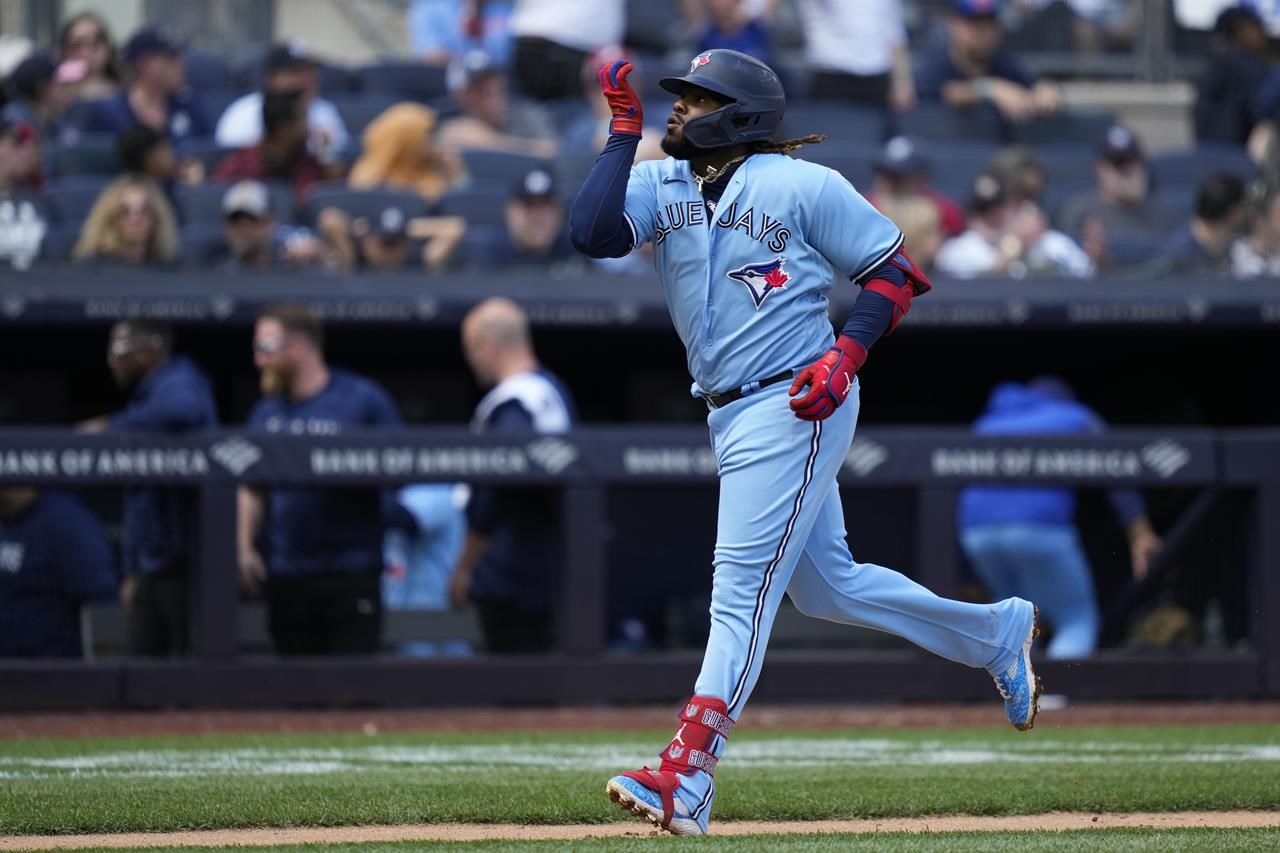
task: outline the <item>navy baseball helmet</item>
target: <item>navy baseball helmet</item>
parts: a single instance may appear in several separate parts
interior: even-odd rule
[[[725,49],[715,49],[698,54],[691,62],[689,72],[686,76],[662,78],[658,83],[664,89],[680,96],[689,85],[701,87],[729,101],[726,105],[684,124],[684,135],[693,144],[702,148],[713,148],[773,138],[781,122],[786,106],[785,94],[781,82],[775,72],[764,63],[744,53]]]

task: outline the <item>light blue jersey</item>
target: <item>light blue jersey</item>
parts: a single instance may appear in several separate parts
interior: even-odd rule
[[[708,225],[707,209],[687,161],[671,158],[634,165],[627,186],[625,212],[637,246],[653,240],[655,267],[677,331],[687,350],[688,368],[698,392],[720,393],[815,361],[834,341],[826,300],[833,283],[860,279],[888,260],[903,244],[900,230],[866,201],[845,178],[829,168],[777,154],[755,154],[745,160],[732,176],[715,210],[714,225]]]

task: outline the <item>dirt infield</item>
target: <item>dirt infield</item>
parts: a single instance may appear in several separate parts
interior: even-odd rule
[[[300,844],[413,841],[562,840],[657,835],[636,822],[597,825],[537,826],[510,824],[459,824],[234,830],[57,836],[0,837],[0,851],[69,849],[86,847],[253,846]],[[716,823],[713,828],[715,835],[979,831],[1022,831],[1125,828],[1171,829],[1196,827],[1227,828],[1280,826],[1280,812],[1233,811],[1129,814],[1095,814],[1061,813],[1005,817],[941,816],[918,818],[798,822],[745,821]]]
[[[130,736],[164,734],[347,732],[367,734],[405,732],[632,730],[669,728],[673,719],[673,708],[622,708],[576,708],[260,711],[187,711],[0,714],[0,740],[54,737]],[[967,727],[1005,724],[1001,708],[996,701],[974,706],[888,705],[848,706],[753,706],[744,716],[743,725],[762,730],[869,728]],[[1280,723],[1280,703],[1078,704],[1055,708],[1045,701],[1036,727],[1102,725]]]

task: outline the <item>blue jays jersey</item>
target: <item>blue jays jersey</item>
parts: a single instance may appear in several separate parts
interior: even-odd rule
[[[721,393],[811,363],[833,343],[826,296],[835,281],[860,280],[890,258],[902,245],[901,231],[867,202],[843,176],[826,167],[778,154],[754,154],[735,171],[714,210],[709,212],[687,161],[671,158],[634,165],[626,191],[625,212],[635,246],[654,241],[654,262],[676,330],[685,345],[695,392]]]

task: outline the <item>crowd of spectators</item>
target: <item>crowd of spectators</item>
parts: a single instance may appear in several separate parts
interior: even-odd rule
[[[196,267],[231,262],[255,269],[306,267],[329,271],[412,269],[443,273],[555,262],[586,270],[591,262],[560,252],[562,240],[529,239],[525,186],[547,183],[545,223],[561,227],[563,207],[607,136],[608,114],[593,71],[605,57],[628,56],[640,69],[632,78],[645,99],[675,53],[657,54],[633,31],[647,19],[621,0],[597,2],[414,0],[405,18],[409,45],[417,60],[349,71],[317,60],[299,43],[276,43],[243,69],[201,53],[161,28],[145,27],[118,44],[102,18],[87,12],[66,20],[54,50],[37,47],[6,69],[0,139],[0,258],[15,269],[58,263]],[[946,0],[909,30],[901,0],[672,0],[692,50],[726,47],[777,60],[774,39],[787,14],[802,38],[803,69],[781,66],[804,129],[829,133],[827,144],[799,154],[840,169],[906,232],[925,266],[943,275],[1084,277],[1128,269],[1270,276],[1267,200],[1275,196],[1280,75],[1271,69],[1264,21],[1250,6],[1230,6],[1217,19],[1194,114],[1195,134],[1219,168],[1166,168],[1158,180],[1138,134],[1122,124],[1076,120],[1055,83],[1035,75],[1007,44],[1008,26],[1066,19],[1078,50],[1109,49],[1130,39],[1130,3]],[[650,127],[637,159],[656,157],[667,102],[648,100]],[[643,271],[643,264],[613,264],[611,270]],[[1233,174],[1245,191],[1223,192]],[[845,132],[861,123],[877,132]]]

